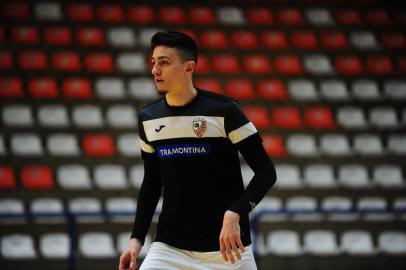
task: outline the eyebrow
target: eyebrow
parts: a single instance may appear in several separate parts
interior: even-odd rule
[[[166,58],[170,60],[172,59],[168,56],[160,56],[156,58],[159,60],[160,59]],[[151,60],[155,60],[154,57],[151,57]]]

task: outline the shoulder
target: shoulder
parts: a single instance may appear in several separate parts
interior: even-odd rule
[[[163,97],[159,98],[159,99],[149,103],[143,106],[139,109],[139,115],[142,116],[146,116],[151,115],[163,109],[164,107],[164,102]]]
[[[213,103],[221,105],[225,107],[227,107],[233,104],[238,104],[238,101],[230,97],[213,92],[202,89],[198,89],[203,100],[208,103]]]

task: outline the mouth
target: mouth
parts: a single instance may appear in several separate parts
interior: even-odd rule
[[[158,83],[162,83],[164,81],[160,79],[156,79],[155,81],[158,85]]]

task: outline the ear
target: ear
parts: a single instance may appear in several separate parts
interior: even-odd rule
[[[193,74],[196,68],[196,62],[194,61],[187,61],[186,64],[186,69],[185,69],[187,73]]]

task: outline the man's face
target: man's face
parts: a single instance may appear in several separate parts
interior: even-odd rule
[[[156,82],[157,89],[160,94],[165,94],[171,91],[181,88],[187,81],[186,62],[183,62],[176,49],[161,45],[156,47],[155,46],[151,60],[153,66],[151,72],[154,78],[155,84]]]

